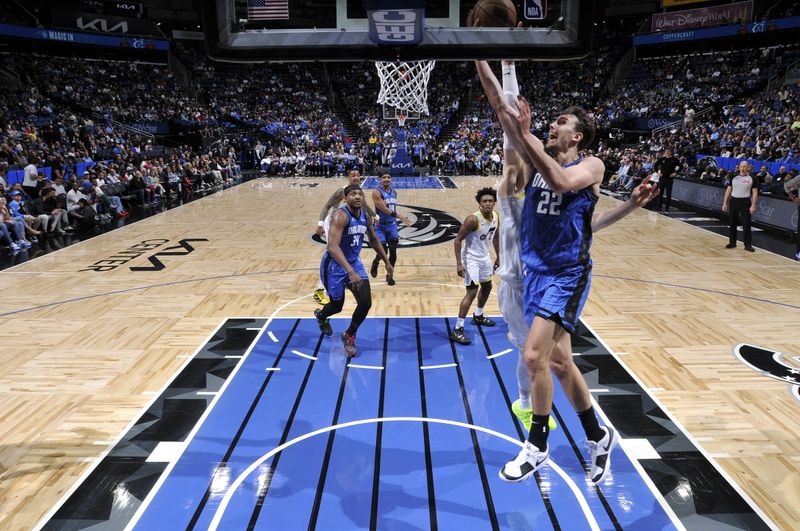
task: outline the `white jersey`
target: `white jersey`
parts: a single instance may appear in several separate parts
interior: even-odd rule
[[[337,207],[330,209],[323,222],[323,228],[326,241],[327,241],[330,224],[332,222],[332,218],[335,212],[336,212],[341,208],[347,205],[346,200],[343,198]],[[341,190],[344,191],[344,186]]]
[[[525,190],[509,197],[498,196],[498,201],[500,213],[503,217],[503,223],[499,230],[500,266],[496,272],[501,281],[498,287],[498,302],[502,315],[508,326],[510,339],[514,345],[520,349],[524,348],[529,329],[528,323],[523,310],[522,290],[523,282],[523,270],[519,248],[520,240],[520,223],[525,197]]]
[[[522,265],[519,248],[520,236],[520,223],[525,196],[524,190],[512,196],[508,197],[498,196],[498,205],[503,219],[503,223],[499,230],[500,268],[495,272],[502,281],[514,284],[521,284],[523,279]]]
[[[462,261],[483,261],[491,259],[491,250],[493,238],[498,227],[499,216],[493,210],[491,220],[487,220],[480,211],[473,213],[478,221],[478,228],[467,234],[461,251]]]

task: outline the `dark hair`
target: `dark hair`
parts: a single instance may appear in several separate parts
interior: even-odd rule
[[[574,115],[577,121],[576,131],[583,134],[583,137],[578,145],[578,149],[584,149],[591,145],[595,137],[596,131],[596,125],[594,121],[582,107],[573,106],[564,110],[562,114]]]
[[[351,192],[357,190],[362,190],[359,184],[352,184],[347,186],[344,189],[344,196],[346,197]]]
[[[497,194],[495,189],[490,187],[486,187],[479,190],[476,194],[475,199],[479,204],[482,196],[487,195],[491,195],[496,202],[497,198]]]

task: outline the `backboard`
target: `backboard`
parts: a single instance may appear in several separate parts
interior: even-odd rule
[[[366,0],[373,9],[376,3],[404,9],[411,4],[424,4],[424,22],[416,45],[375,44],[370,37],[370,27],[375,28],[374,11],[367,12],[364,0],[202,0],[207,53],[212,59],[239,62],[405,60],[435,59],[440,60],[507,59],[561,60],[585,56],[589,52],[594,6],[593,0],[514,0],[522,28],[465,28],[468,14],[478,0]],[[525,13],[538,18],[532,20],[525,18]]]

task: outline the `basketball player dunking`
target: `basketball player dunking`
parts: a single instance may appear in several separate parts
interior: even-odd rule
[[[613,428],[600,426],[593,410],[587,386],[572,358],[569,332],[574,332],[590,284],[591,261],[588,253],[592,231],[609,225],[654,196],[656,189],[645,182],[629,202],[592,217],[604,168],[596,157],[580,158],[577,151],[591,142],[593,128],[582,109],[570,108],[551,125],[547,146],[555,152],[555,161],[545,151],[545,146],[529,132],[530,109],[523,99],[518,117],[515,106],[517,89],[513,64],[503,65],[505,91],[500,86],[486,62],[477,62],[478,72],[488,97],[510,139],[505,140],[506,165],[499,193],[501,214],[505,217],[500,236],[501,266],[498,273],[502,281],[499,293],[501,311],[508,322],[513,342],[524,349],[517,373],[521,399],[514,404],[515,413],[525,421],[522,414],[531,399],[533,412],[528,440],[520,454],[500,471],[501,480],[516,481],[528,479],[549,457],[548,437],[553,385],[550,369],[554,370],[577,412],[587,436],[591,459],[590,478],[595,484],[601,481],[608,469],[610,451],[619,439]],[[532,176],[528,164],[543,169]],[[512,146],[522,146],[518,153]]]

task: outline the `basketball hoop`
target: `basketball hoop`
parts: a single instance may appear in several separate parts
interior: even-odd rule
[[[393,106],[399,111],[396,116],[402,126],[408,115],[408,111],[429,115],[427,104],[427,86],[435,61],[431,60],[409,62],[392,62],[376,61],[376,66],[381,84],[380,92],[376,103]]]

